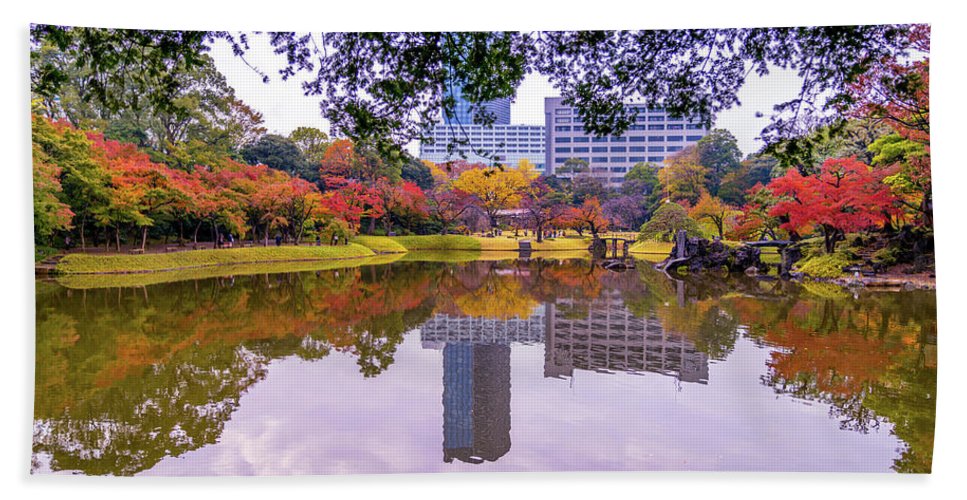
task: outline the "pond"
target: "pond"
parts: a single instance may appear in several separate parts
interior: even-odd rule
[[[932,460],[936,386],[936,299],[933,291],[889,293],[850,292],[835,286],[737,278],[673,279],[644,265],[622,272],[608,271],[586,260],[541,259],[457,262],[402,262],[327,270],[226,276],[137,286],[99,287],[38,279],[36,377],[32,472],[101,475],[244,475],[443,472],[454,471],[696,470],[929,472]]]

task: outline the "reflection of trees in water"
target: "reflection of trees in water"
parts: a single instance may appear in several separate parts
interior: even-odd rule
[[[757,280],[743,276],[723,277],[702,275],[677,276],[673,280],[647,267],[639,267],[635,281],[627,278],[630,273],[606,277],[607,287],[620,289],[627,308],[642,318],[657,316],[666,331],[684,334],[712,359],[726,359],[741,332],[762,346],[775,349],[769,362],[769,372],[761,380],[779,393],[830,405],[830,416],[839,420],[841,429],[865,433],[888,421],[893,425],[892,432],[906,444],[893,468],[902,472],[925,472],[930,470],[934,433],[936,382],[936,301],[934,292],[884,293],[860,293],[855,297],[840,287],[823,284]]]
[[[902,472],[928,472],[931,467],[935,413],[936,376],[936,336],[935,295],[929,292],[912,292],[901,294],[864,294],[857,297],[828,297],[792,296],[784,299],[791,304],[777,309],[787,312],[781,315],[758,310],[762,307],[737,307],[739,321],[752,325],[751,331],[764,343],[778,347],[768,363],[769,371],[762,381],[780,393],[831,405],[830,415],[839,420],[841,428],[864,433],[879,428],[881,423],[888,421],[893,425],[892,433],[906,444],[893,468]],[[730,301],[736,306],[749,299],[737,298]]]
[[[53,470],[79,470],[89,474],[132,474],[150,467],[166,455],[177,455],[215,441],[244,391],[263,376],[268,360],[294,355],[307,359],[320,359],[336,349],[356,356],[363,376],[374,376],[387,368],[404,333],[424,322],[433,313],[425,274],[363,269],[253,276],[159,285],[141,289],[72,290],[50,287],[38,289],[37,354],[34,454],[35,469],[46,461]]]
[[[616,291],[624,306],[636,316],[659,321],[664,331],[683,336],[711,359],[726,359],[740,334],[774,350],[763,382],[783,394],[826,403],[845,429],[864,433],[886,420],[906,446],[895,464],[896,471],[928,471],[931,463],[936,385],[936,306],[933,292],[850,295],[837,288],[738,278],[683,277],[675,282],[643,265],[637,270],[613,274],[587,262],[528,261],[474,262],[466,264],[406,263],[350,269],[212,279],[123,289],[71,290],[38,282],[35,461],[47,456],[53,469],[76,469],[92,474],[130,474],[150,467],[165,455],[176,455],[216,440],[242,393],[262,376],[266,361],[296,354],[305,359],[320,359],[335,350],[356,356],[363,376],[375,376],[390,367],[403,334],[437,313],[469,314],[485,317],[527,316],[537,303],[556,303],[564,316],[585,317],[593,300]]]
[[[216,442],[243,392],[265,375],[267,358],[242,348],[228,349],[213,345],[206,349],[182,351],[172,359],[147,369],[145,374],[128,378],[79,402],[58,416],[40,417],[34,424],[34,465],[39,466],[38,456],[48,455],[51,470],[75,470],[90,474],[128,475],[147,469],[167,455],[176,456],[204,445]]]

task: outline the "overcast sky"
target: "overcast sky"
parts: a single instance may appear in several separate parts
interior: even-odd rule
[[[284,61],[283,57],[274,54],[265,37],[257,36],[250,39],[252,49],[245,55],[248,62],[267,74],[271,80],[269,84],[263,84],[259,75],[233,54],[226,41],[218,41],[212,47],[211,55],[216,66],[235,90],[237,97],[264,114],[265,124],[270,132],[285,135],[300,126],[316,127],[328,133],[330,124],[321,115],[318,97],[304,96],[300,84],[306,74],[296,76],[301,78],[283,82],[276,73]],[[739,94],[741,105],[720,113],[714,127],[727,129],[735,136],[744,155],[757,151],[763,143],[756,138],[767,124],[774,105],[795,97],[802,82],[794,71],[777,69],[763,78],[751,73]],[[560,95],[542,75],[531,74],[524,79],[511,109],[512,123],[544,125],[543,98]],[[417,154],[416,143],[408,147],[413,154]],[[764,116],[755,118],[758,111]]]

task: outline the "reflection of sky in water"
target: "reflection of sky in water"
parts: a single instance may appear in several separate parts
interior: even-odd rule
[[[544,378],[545,346],[514,344],[511,351],[511,449],[496,461],[477,464],[443,461],[443,350],[421,347],[419,332],[411,332],[397,350],[393,366],[375,378],[361,378],[355,357],[337,352],[315,363],[290,357],[270,363],[267,377],[245,392],[217,444],[162,460],[145,475],[395,473],[449,471],[666,470],[888,471],[901,444],[886,425],[867,434],[842,430],[824,403],[807,403],[780,395],[761,382],[770,351],[740,337],[727,361],[709,365],[708,385],[684,382],[658,374],[604,374],[576,369],[572,378]]]

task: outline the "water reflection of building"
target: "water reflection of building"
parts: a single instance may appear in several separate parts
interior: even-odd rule
[[[544,342],[545,325],[544,314],[545,306],[538,306],[528,318],[513,318],[505,320],[479,317],[455,316],[444,314],[437,314],[421,326],[421,341],[424,348],[439,349],[443,344],[464,342],[508,345],[512,343],[538,344]]]
[[[455,459],[469,463],[480,463],[484,461],[496,461],[511,449],[510,430],[511,426],[510,407],[511,392],[510,347],[511,342],[539,343],[543,338],[543,308],[538,308],[530,318],[502,320],[453,316],[442,314],[433,317],[420,328],[423,348],[443,349],[444,461],[449,463]]]
[[[451,463],[454,459],[469,463],[497,460],[510,450],[510,400],[511,396],[510,347],[511,343],[545,344],[544,376],[558,378],[573,376],[574,369],[599,371],[652,372],[676,377],[683,382],[708,383],[708,357],[682,335],[665,332],[657,318],[638,318],[625,307],[620,291],[603,291],[599,298],[588,302],[557,301],[537,307],[530,317],[505,320],[453,316],[439,313],[421,326],[421,340],[423,348],[443,350],[444,460]]]
[[[677,377],[680,381],[708,383],[708,357],[682,335],[666,332],[657,318],[642,318],[634,315],[625,306],[619,290],[605,290],[600,297],[589,302],[575,303],[564,300],[545,306],[545,376],[558,378],[573,375],[573,369],[602,371],[653,372]]]
[[[507,453],[511,448],[510,431],[511,426],[510,409],[510,346],[497,344],[449,343],[443,348],[444,366],[444,391],[443,395],[444,413],[444,461],[449,463],[455,459],[469,463],[479,463],[483,461],[495,461]]]

